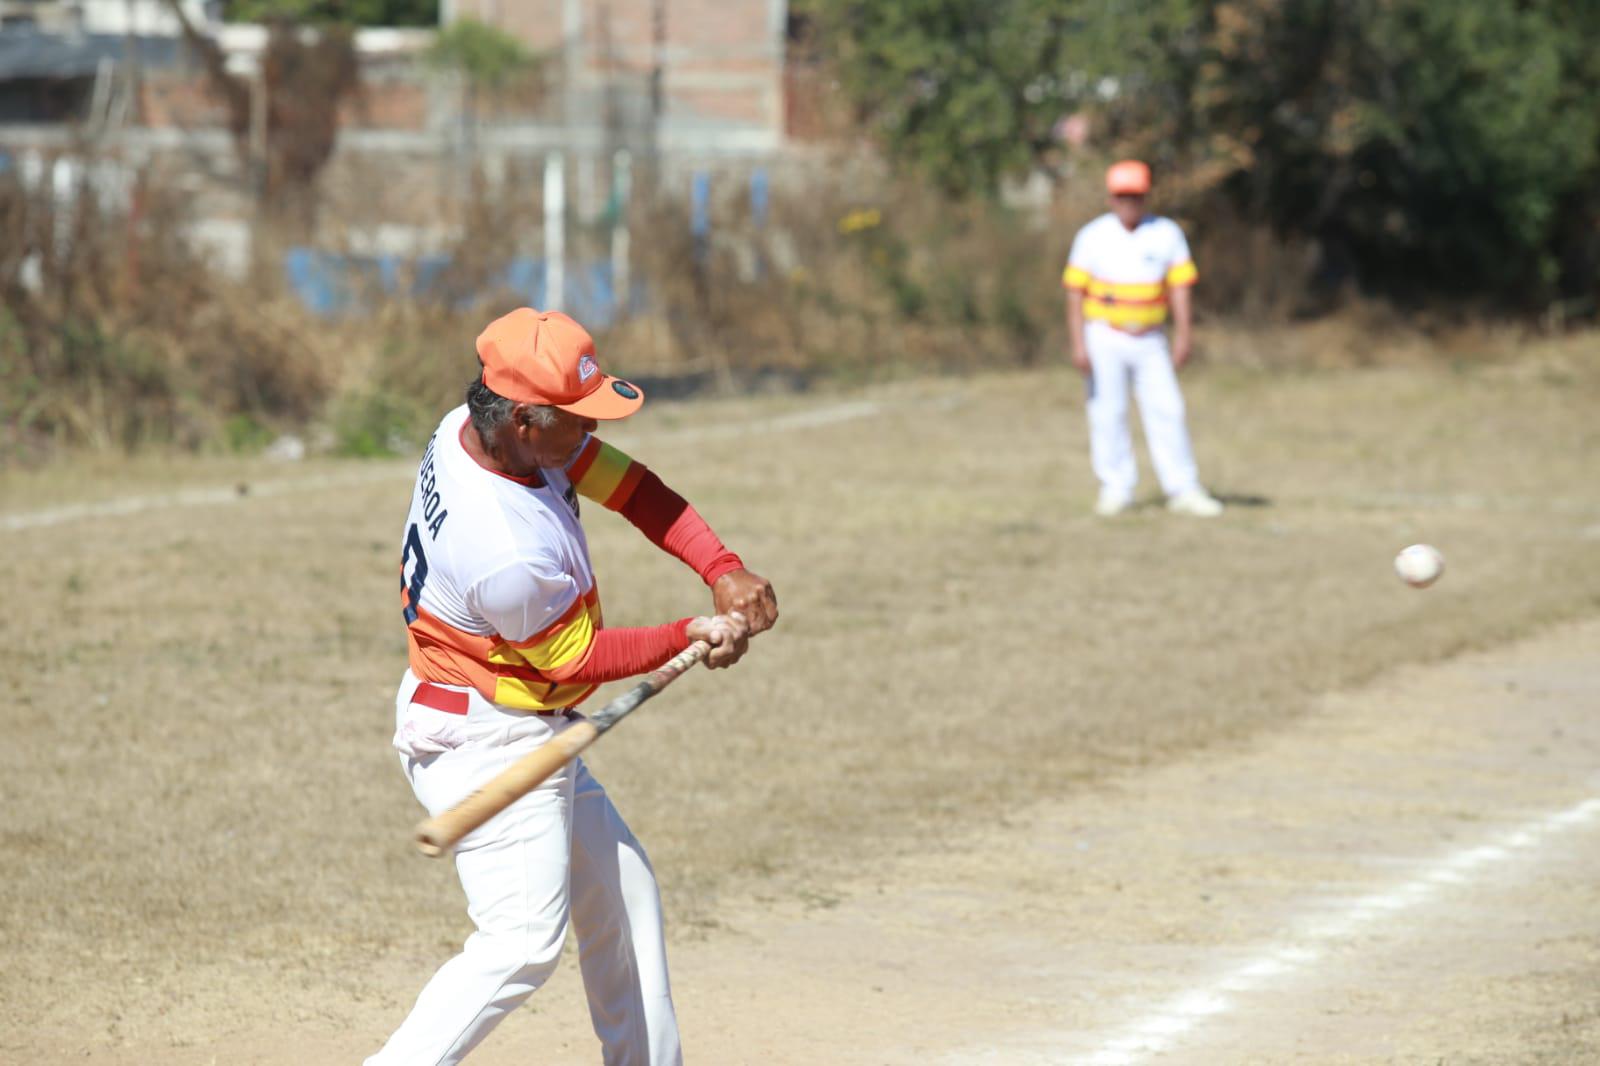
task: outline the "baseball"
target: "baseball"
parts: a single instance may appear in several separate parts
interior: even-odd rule
[[[1427,588],[1443,574],[1444,560],[1440,552],[1431,545],[1423,544],[1414,544],[1403,549],[1395,558],[1394,565],[1397,574],[1405,582],[1415,588]]]

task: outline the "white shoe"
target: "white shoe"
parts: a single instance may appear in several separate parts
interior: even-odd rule
[[[1170,512],[1200,517],[1214,517],[1223,513],[1224,505],[1202,488],[1194,488],[1170,497],[1167,502],[1167,507]]]
[[[1112,517],[1123,513],[1130,509],[1133,501],[1131,495],[1110,490],[1102,489],[1099,494],[1094,510],[1095,514],[1102,517]]]

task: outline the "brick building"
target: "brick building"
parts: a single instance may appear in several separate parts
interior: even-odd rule
[[[513,33],[535,52],[551,57],[560,67],[561,102],[568,125],[601,129],[608,121],[635,134],[648,123],[665,152],[675,148],[736,153],[774,151],[782,144],[784,119],[783,82],[787,11],[785,0],[446,0],[442,19],[473,18]]]
[[[471,121],[482,147],[514,154],[559,146],[581,152],[624,147],[670,156],[763,156],[784,145],[785,0],[442,0],[441,20],[478,19],[518,37],[542,62],[538,86],[521,85],[475,102],[475,114],[463,117],[460,89],[420,62],[432,35],[425,31],[369,29],[356,36],[365,89],[342,123],[352,150],[450,151],[464,121]],[[0,144],[17,124],[41,126],[105,119],[90,113],[96,99],[123,98],[120,121],[124,126],[202,132],[223,128],[226,114],[210,96],[200,67],[182,45],[177,23],[160,0],[0,0]],[[231,72],[249,78],[266,39],[265,28],[216,22],[217,4],[185,0],[190,21],[223,48]]]
[[[711,199],[749,200],[757,171],[785,149],[788,0],[441,0],[441,23],[472,17],[518,37],[538,59],[537,70],[492,93],[476,92],[424,62],[434,31],[366,28],[355,36],[361,90],[340,106],[335,153],[315,181],[322,206],[312,238],[320,246],[376,255],[420,256],[447,244],[462,226],[469,193],[486,183],[519,204],[517,246],[538,254],[550,225],[547,199],[552,161],[565,178],[565,214],[579,243],[619,195],[621,164],[629,162],[636,186],[646,172],[665,195],[702,204],[712,171]],[[89,172],[72,158],[89,144],[98,159],[142,173],[160,169],[194,192],[197,233],[216,248],[221,261],[241,269],[258,241],[251,204],[253,160],[270,131],[255,128],[272,92],[259,72],[268,37],[265,27],[219,23],[220,6],[207,0],[183,0],[191,23],[220,47],[227,69],[255,99],[248,138],[236,138],[229,115],[162,0],[0,0],[12,21],[0,29],[0,172],[13,163],[24,176],[54,173],[55,188],[70,188],[72,175]],[[587,254],[570,241],[567,255]]]

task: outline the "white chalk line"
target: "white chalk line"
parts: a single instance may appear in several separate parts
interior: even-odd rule
[[[881,404],[869,401],[853,401],[824,408],[801,411],[775,417],[759,422],[701,425],[658,434],[640,435],[651,441],[694,442],[744,437],[762,433],[781,432],[820,427],[872,416],[883,412]]]
[[[1400,885],[1360,897],[1336,913],[1310,921],[1286,943],[1268,948],[1248,963],[1228,971],[1207,986],[1182,993],[1100,1045],[1093,1054],[1072,1060],[1086,1066],[1130,1066],[1171,1049],[1174,1043],[1210,1019],[1235,1009],[1235,998],[1318,962],[1330,944],[1347,940],[1372,923],[1394,917],[1430,901],[1439,891],[1470,882],[1474,874],[1523,856],[1562,832],[1582,827],[1600,816],[1599,796],[1533,820],[1480,845],[1450,853],[1416,877]]]
[[[386,464],[380,468],[345,474],[251,482],[243,491],[237,486],[179,490],[174,492],[122,497],[108,500],[0,515],[0,531],[13,532],[49,527],[86,519],[121,517],[153,510],[238,503],[258,498],[400,480],[414,476],[414,467]],[[691,441],[720,439],[819,427],[872,416],[883,411],[879,403],[854,401],[823,408],[801,411],[757,422],[692,427],[650,435],[648,440]]]
[[[175,492],[126,497],[41,510],[0,515],[0,531],[18,531],[53,526],[82,519],[120,517],[151,510],[235,503],[251,499],[331,488],[344,488],[397,479],[398,475],[394,468],[345,474],[252,482],[235,486],[180,490]]]

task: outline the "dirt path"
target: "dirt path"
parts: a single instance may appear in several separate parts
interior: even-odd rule
[[[1084,1063],[1580,1063],[1600,1060],[1600,664],[1600,620],[1552,632],[1524,644],[1404,673],[1325,701],[1318,713],[1275,735],[1135,775],[999,826],[959,825],[946,852],[874,870],[815,905],[753,903],[725,916],[725,928],[674,947],[675,981],[690,1061],[715,1064]],[[376,1046],[434,960],[416,960],[412,972],[397,964],[389,1001],[354,1004],[337,1028],[326,1018],[273,1018],[273,997],[242,1007],[237,1035],[223,1047],[73,1047],[75,1063],[352,1063]],[[471,1059],[480,1066],[595,1063],[574,967],[568,966]]]
[[[679,949],[676,961],[689,1046],[705,1061],[758,1063],[1362,1062],[1579,1061],[1600,1057],[1593,988],[1600,973],[1600,810],[1600,725],[1600,624],[1588,624],[1515,648],[1389,679],[1375,688],[1330,699],[1319,716],[1269,740],[1119,781],[1115,786],[1015,821],[980,842],[864,879],[833,909],[730,916],[732,934]]]
[[[708,1062],[882,1063],[1600,1062],[1600,776],[1600,623],[1588,623],[1512,648],[1390,678],[1370,689],[1329,699],[1319,715],[1273,738],[1119,781],[1113,787],[1019,819],[976,846],[895,869],[855,887],[847,902],[827,912],[736,919],[740,935],[679,951],[687,1030]]]

